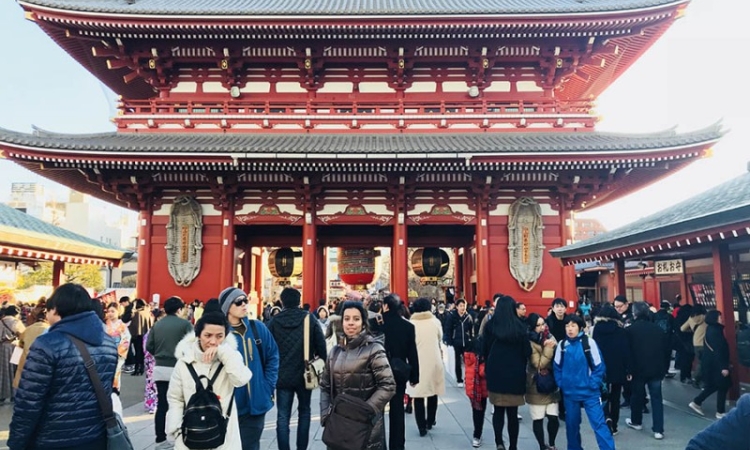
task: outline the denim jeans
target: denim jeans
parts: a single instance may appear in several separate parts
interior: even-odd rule
[[[655,433],[664,433],[664,413],[662,395],[662,378],[646,380],[641,378],[633,378],[632,383],[631,410],[631,422],[637,425],[642,425],[643,412],[643,408],[645,400],[645,389],[648,388],[649,394],[651,400],[652,430]]]
[[[265,414],[253,415],[248,414],[238,416],[239,426],[242,445],[242,450],[260,450],[260,441],[265,423]]]
[[[276,394],[277,404],[277,438],[279,450],[290,450],[290,421],[295,395],[297,396],[298,402],[298,420],[296,446],[298,450],[306,450],[309,442],[309,433],[311,417],[311,392],[302,385],[292,389],[277,388]]]

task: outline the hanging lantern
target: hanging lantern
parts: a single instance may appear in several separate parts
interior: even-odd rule
[[[411,267],[415,274],[419,276],[422,283],[429,284],[437,284],[440,278],[447,274],[450,264],[449,255],[442,249],[434,247],[419,248],[412,254],[411,261]]]
[[[276,249],[269,254],[268,261],[269,270],[273,276],[279,279],[279,284],[288,283],[290,277],[295,277],[302,274],[302,255],[301,251],[296,251],[288,247]]]
[[[346,284],[361,289],[373,281],[375,270],[375,250],[371,248],[338,248],[338,270],[340,279]]]

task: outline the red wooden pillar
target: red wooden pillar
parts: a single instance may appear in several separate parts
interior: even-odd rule
[[[730,261],[728,244],[723,243],[713,245],[712,250],[715,290],[717,308],[721,313],[725,325],[724,330],[725,337],[729,343],[730,363],[733,368],[731,372],[732,385],[729,390],[728,397],[732,401],[738,399],[740,394],[739,385],[739,369],[736,341],[736,332],[734,312]]]
[[[64,272],[65,263],[60,260],[54,260],[52,268],[52,285],[53,289],[58,287],[61,283],[61,279]]]
[[[258,254],[254,253],[251,249],[251,254],[253,276],[253,280],[252,287],[257,291],[259,298],[263,299],[262,294],[263,296],[263,249],[258,247]],[[265,300],[273,301],[273,299],[267,299]]]
[[[407,229],[405,222],[405,213],[396,207],[395,223],[393,229],[393,239],[391,261],[391,291],[401,296],[403,301],[408,301],[409,290],[408,287],[408,252]]]
[[[576,284],[576,278],[575,265],[571,264],[562,265],[561,286],[561,295],[565,300],[578,302],[578,294]],[[560,209],[560,226],[561,246],[572,244],[572,215],[563,202],[561,202]]]
[[[243,283],[242,290],[246,292],[249,296],[252,291],[258,289],[254,284],[252,268],[253,259],[252,256],[252,248],[245,248],[243,254],[241,266]],[[260,298],[260,293],[258,290],[258,298]]]
[[[323,247],[316,245],[315,250],[315,280],[314,297],[309,299],[309,302],[311,306],[311,311],[315,311],[319,304],[319,299],[325,298],[326,274],[325,253]]]
[[[479,302],[492,298],[490,287],[489,252],[488,231],[488,214],[486,205],[482,201],[478,201],[476,206],[477,216],[475,237],[476,235],[476,285],[477,287],[474,298],[467,298],[467,302],[471,303],[471,300],[475,299]]]
[[[219,291],[229,286],[234,286],[236,279],[235,273],[236,273],[234,253],[235,247],[234,207],[234,199],[229,199],[227,207],[222,210],[222,239],[219,287]]]
[[[609,301],[613,301],[614,297],[618,295],[622,295],[626,296],[627,294],[625,278],[625,260],[619,259],[614,261],[614,281],[613,285],[614,291],[611,299],[606,299]]]
[[[303,264],[302,303],[309,302],[311,306],[316,298],[316,278],[317,242],[317,232],[315,223],[314,212],[309,211],[304,214],[304,221],[302,233],[302,258]]]
[[[473,253],[471,247],[463,247],[463,285],[464,289],[459,298],[469,299],[474,297],[476,293],[474,291],[472,284],[472,274],[474,273],[475,269],[473,262]]]
[[[145,208],[140,211],[139,236],[139,240],[137,250],[138,257],[137,262],[137,273],[136,290],[137,296],[144,299],[150,303],[152,294],[151,289],[151,244],[152,214],[150,202]]]
[[[462,255],[460,255],[459,248],[453,248],[454,271],[454,283],[456,296],[462,295],[464,288],[463,280],[464,264],[462,260]]]

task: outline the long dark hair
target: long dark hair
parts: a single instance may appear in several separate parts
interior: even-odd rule
[[[527,328],[521,320],[517,317],[515,300],[509,296],[501,296],[497,301],[494,313],[490,321],[491,327],[491,332],[497,340],[508,342],[524,342],[527,338]]]

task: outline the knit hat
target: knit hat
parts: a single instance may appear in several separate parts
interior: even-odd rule
[[[221,308],[222,313],[226,316],[231,306],[234,302],[243,298],[246,299],[247,295],[243,291],[238,288],[234,287],[228,287],[221,292],[219,296],[219,301]]]

